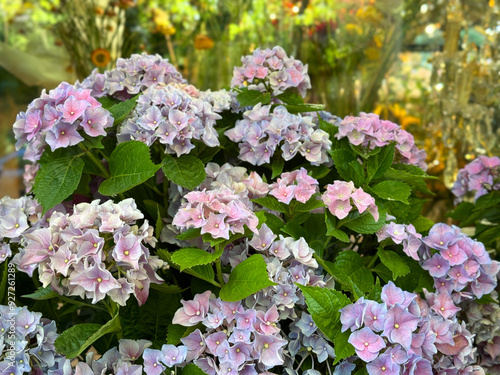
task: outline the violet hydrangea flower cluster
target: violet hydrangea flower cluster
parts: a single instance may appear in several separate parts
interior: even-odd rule
[[[145,53],[141,54],[134,54],[129,58],[118,58],[116,64],[116,68],[101,74],[97,69],[93,71],[91,75],[77,85],[86,89],[91,89],[93,97],[100,97],[110,95],[125,100],[149,87],[161,83],[168,84],[172,83],[185,84],[186,82],[172,64],[159,55],[149,55]]]
[[[202,294],[195,295],[194,299],[189,301],[182,301],[183,307],[177,311],[173,319],[173,324],[179,324],[187,327],[194,326],[200,323],[205,327],[205,333],[197,329],[180,341],[187,347],[186,362],[192,361],[208,375],[223,374],[232,374],[255,375],[266,370],[284,363],[283,354],[283,349],[288,342],[281,335],[278,324],[279,316],[275,306],[264,311],[244,307],[241,302],[226,302],[218,298],[211,297],[211,291],[207,291]]]
[[[214,190],[193,191],[183,196],[186,201],[180,208],[174,217],[172,224],[180,228],[201,228],[201,234],[210,233],[213,238],[222,238],[229,239],[231,234],[239,233],[243,234],[245,230],[245,225],[252,231],[257,231],[258,219],[256,215],[247,206],[243,200],[231,190],[226,188],[222,188]]]
[[[269,186],[270,194],[277,198],[281,203],[289,204],[293,198],[302,203],[306,203],[313,195],[319,191],[318,186],[318,181],[307,174],[307,170],[304,167],[291,172],[282,173],[280,177],[277,181]]]
[[[248,87],[248,89],[259,90],[264,92],[269,90],[275,95],[281,94],[288,89],[295,87],[304,98],[307,90],[311,87],[307,63],[305,66],[301,61],[288,56],[282,47],[277,46],[272,49],[259,49],[254,50],[253,54],[242,57],[243,66],[234,68],[233,73],[233,78],[231,82],[231,87]]]
[[[465,299],[481,298],[483,295],[491,293],[497,285],[497,278],[500,268],[500,262],[491,259],[483,244],[466,236],[457,226],[449,226],[443,223],[437,223],[430,230],[428,235],[421,240],[426,245],[425,252],[425,260],[422,265],[435,280],[435,286],[437,290],[451,294],[454,300],[458,303]],[[430,249],[436,250],[434,254]]]
[[[474,200],[475,200],[493,190],[500,190],[500,183],[498,180],[500,173],[500,157],[492,157],[480,156],[474,160],[458,172],[456,180],[452,189],[452,193],[456,196],[456,203],[461,202],[468,193],[475,191]]]
[[[172,85],[154,85],[145,90],[143,94],[139,97],[131,118],[127,119],[119,129],[117,136],[119,142],[134,140],[141,141],[150,146],[157,140],[164,145],[166,153],[181,155],[189,153],[191,149],[195,147],[192,140],[200,140],[210,147],[214,147],[219,145],[218,135],[214,127],[216,120],[222,118],[213,109],[210,103],[201,99],[194,98],[185,91]]]
[[[394,243],[403,245],[403,250],[406,255],[418,261],[421,259],[422,252],[421,249],[422,242],[421,241],[422,235],[416,232],[415,227],[411,224],[397,224],[394,222],[390,222],[389,224],[385,224],[376,234],[379,242],[380,242],[387,238],[391,238]],[[387,221],[396,219],[393,217],[388,215]]]
[[[43,222],[42,211],[42,207],[38,204],[36,200],[26,196],[16,199],[6,196],[0,199],[0,263],[2,263],[12,256],[11,244],[17,244],[22,240],[22,235],[40,226]]]
[[[0,306],[0,374],[20,374],[24,373],[37,374],[50,374],[73,375],[70,360],[56,352],[55,341],[58,336],[56,322],[43,318],[41,313],[30,311],[25,307]]]
[[[13,127],[16,140],[16,148],[19,149],[27,143],[27,148],[24,158],[34,163],[38,161],[46,146],[49,145],[52,151],[56,149],[75,145],[83,141],[82,132],[91,137],[106,135],[105,129],[113,125],[113,118],[91,94],[91,90],[79,88],[64,82],[47,94],[44,90],[41,97],[36,99],[28,105],[27,112],[20,112]]]
[[[146,244],[155,247],[156,240],[153,236],[153,227],[145,220],[141,227],[136,226],[136,221],[144,217],[135,204],[134,200],[130,198],[116,204],[110,201],[100,204],[98,199],[90,203],[82,203],[75,205],[73,214],[54,212],[47,221],[48,227],[38,229],[24,235],[24,241],[19,253],[13,259],[19,270],[28,273],[31,277],[34,271],[38,268],[39,279],[44,287],[49,286],[62,295],[78,296],[92,299],[92,303],[96,303],[108,296],[117,303],[123,306],[131,295],[134,295],[140,306],[147,301],[151,282],[160,284],[163,280],[155,273],[164,263],[155,256],[151,256]]]
[[[370,150],[388,145],[391,142],[395,142],[397,151],[395,159],[398,162],[418,166],[425,171],[428,168],[425,162],[426,158],[426,154],[424,150],[420,150],[416,147],[413,136],[398,125],[386,120],[380,120],[378,115],[372,113],[368,114],[362,112],[359,117],[348,116],[341,121],[338,127],[338,132],[335,136],[338,140],[347,137],[352,145],[365,147]]]
[[[358,358],[368,363],[366,368],[369,375],[394,375],[405,374],[432,375],[434,369],[440,374],[455,375],[472,373],[478,366],[471,366],[475,359],[475,354],[472,345],[472,335],[465,327],[465,323],[461,323],[456,319],[457,308],[447,294],[426,293],[426,300],[421,299],[417,294],[406,292],[390,282],[382,288],[382,303],[361,298],[355,303],[341,309],[342,331],[352,330],[348,342],[354,346]]]
[[[228,130],[224,133],[231,140],[238,143],[240,151],[239,158],[254,165],[261,165],[270,161],[280,144],[282,158],[287,161],[293,159],[298,152],[313,165],[319,165],[328,162],[328,153],[332,144],[327,133],[319,128],[313,121],[314,117],[290,114],[284,106],[277,106],[271,113],[271,106],[258,104],[250,110],[243,113],[243,119],[237,121],[234,128]]]
[[[353,207],[352,202],[360,213],[367,211],[372,215],[375,221],[379,221],[379,215],[378,208],[375,203],[375,199],[361,188],[355,188],[355,187],[352,181],[348,182],[337,180],[332,184],[328,184],[326,192],[321,196],[322,200],[327,206],[332,215],[340,219],[346,218]]]

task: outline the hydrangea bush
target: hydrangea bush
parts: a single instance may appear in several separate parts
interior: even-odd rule
[[[427,197],[433,193],[426,186],[425,153],[416,147],[413,137],[398,125],[368,113],[341,119],[325,111],[323,106],[303,102],[310,83],[306,65],[277,48],[256,50],[235,68],[230,90],[201,91],[188,84],[169,62],[158,56],[138,55],[118,60],[116,69],[102,74],[97,72],[75,85],[64,83],[34,101],[13,125],[18,147],[27,146],[25,179],[29,195],[19,199],[2,198],[0,202],[0,262],[2,266],[0,299],[1,347],[0,366],[3,374],[153,374],[333,375],[364,374],[452,375],[495,373],[500,353],[497,292],[499,265],[479,238],[470,238],[458,227],[430,221],[420,214]],[[459,176],[458,196],[478,189],[475,211],[497,186],[498,164],[495,159],[485,159]]]

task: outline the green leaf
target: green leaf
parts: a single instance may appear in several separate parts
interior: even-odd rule
[[[254,106],[261,102],[263,106],[271,103],[271,97],[269,93],[263,93],[257,90],[249,90],[245,88],[237,96],[237,100],[241,107]]]
[[[295,105],[284,105],[289,113],[294,114],[302,113],[307,112],[314,112],[321,111],[325,109],[325,105],[321,104],[305,104],[297,105],[299,104]]]
[[[365,293],[370,291],[374,283],[374,279],[372,274],[365,266],[359,254],[351,250],[347,250],[341,252],[337,257],[333,266],[332,271],[338,281],[348,290],[353,290],[350,284],[351,281],[361,292]]]
[[[87,148],[92,148],[103,149],[104,145],[102,144],[102,140],[105,136],[92,137],[83,132],[82,131],[82,135],[85,140],[81,144]]]
[[[498,191],[493,191],[489,193],[480,197],[476,200],[475,205],[474,211],[478,211],[486,208],[488,209],[500,203],[500,192]]]
[[[394,180],[387,180],[379,183],[372,187],[372,191],[377,195],[382,198],[391,201],[398,201],[409,205],[408,198],[411,193],[411,189],[409,185],[403,182]]]
[[[351,176],[352,180],[356,186],[360,186],[364,184],[365,178],[363,166],[356,160],[355,161],[351,161],[349,164],[349,168],[351,171]]]
[[[183,248],[171,254],[171,260],[180,266],[181,273],[185,269],[200,265],[210,264],[221,256],[223,252],[223,248],[213,254],[201,249],[195,248]]]
[[[285,213],[289,212],[288,211],[288,206],[283,203],[280,202],[275,198],[271,196],[267,196],[265,197],[254,199],[252,199],[252,201],[262,206],[271,210],[280,212]]]
[[[150,286],[151,288],[156,290],[164,294],[178,294],[182,292],[183,290],[177,285],[170,285],[163,283],[162,284],[158,284],[152,283]]]
[[[63,201],[68,197],[77,189],[83,172],[84,162],[81,157],[71,156],[63,157],[51,160],[45,160],[42,164],[36,176],[33,190],[35,197],[43,207],[43,214],[47,211]]]
[[[317,326],[329,339],[333,341],[335,337],[340,331],[341,326],[340,321],[340,309],[351,303],[351,301],[341,292],[331,289],[318,287],[306,286],[296,283],[303,293],[305,297],[308,310]]]
[[[175,237],[178,238],[176,239],[183,241],[183,240],[187,240],[197,238],[201,236],[201,228],[190,228]]]
[[[86,323],[75,325],[64,331],[57,338],[55,342],[55,346],[58,353],[65,355],[69,360],[78,357],[84,350],[101,337],[107,334],[121,331],[119,316],[116,315],[104,325]]]
[[[266,224],[275,234],[279,234],[284,226],[285,225],[283,221],[275,215],[271,213],[263,211],[266,217]]]
[[[431,291],[434,287],[434,280],[427,271],[423,269],[419,263],[413,259],[409,257],[404,257],[403,260],[406,263],[410,270],[410,272],[404,276],[400,277],[396,280],[393,281],[397,286],[407,291],[412,291],[418,293],[422,292],[423,288]]]
[[[493,241],[500,237],[500,225],[496,225],[482,232],[477,236],[477,240],[485,244],[489,244]]]
[[[136,102],[140,94],[139,94],[125,101],[116,104],[106,109],[111,113],[114,120],[113,126],[114,125],[120,124],[129,114],[135,108]]]
[[[331,169],[325,166],[325,165],[316,166],[312,166],[308,166],[310,176],[316,179],[317,180],[319,180],[326,176],[330,173]]]
[[[190,155],[182,155],[179,157],[174,157],[168,154],[163,161],[162,169],[168,179],[176,184],[186,188],[192,190],[198,186],[204,181],[206,176],[205,167],[202,161],[195,157]]]
[[[352,151],[345,149],[337,149],[331,151],[330,154],[332,156],[336,170],[343,179],[347,181],[353,181],[357,179],[359,180],[362,176],[355,177],[358,172],[357,170],[353,170],[349,163],[356,162],[357,157]]]
[[[408,266],[398,254],[393,251],[386,250],[379,248],[377,253],[381,261],[392,273],[394,279],[395,281],[398,277],[407,275],[410,272],[410,268]]]
[[[5,298],[8,293],[9,288],[7,286],[8,277],[10,273],[8,270],[8,264],[10,263],[9,261],[5,261],[2,269],[0,269],[1,273],[0,292],[0,304],[5,305],[3,306],[8,305],[8,303],[7,298]]]
[[[386,172],[391,166],[393,164],[395,148],[395,144],[390,144],[390,145],[383,147],[379,153],[371,157],[367,161],[367,180],[368,182],[373,179],[377,179],[383,177]]]
[[[333,364],[336,364],[342,360],[355,354],[355,348],[348,342],[351,332],[352,331],[348,330],[344,332],[339,332],[334,336],[333,341],[335,349],[335,359]]]
[[[472,212],[472,211],[475,207],[473,203],[467,202],[462,202],[452,211],[447,215],[450,217],[456,220],[463,221],[468,218],[469,218]]]
[[[181,343],[180,339],[184,337],[185,337],[186,327],[181,325],[175,324],[170,324],[168,325],[167,336],[167,344],[172,345],[177,345]]]
[[[275,96],[279,99],[284,103],[290,105],[300,105],[304,104],[304,102],[303,97],[298,94],[289,92],[285,92],[283,93]]]
[[[199,367],[192,363],[191,363],[187,365],[181,370],[181,375],[206,375],[206,373],[202,371]]]
[[[138,141],[128,141],[118,145],[111,155],[109,160],[110,178],[101,183],[99,190],[102,195],[110,196],[122,193],[144,182],[155,175],[156,172],[162,165],[156,165],[150,160],[149,147],[145,144]]]
[[[339,240],[343,242],[348,243],[350,242],[349,237],[346,233],[340,230],[335,228],[337,220],[335,216],[332,215],[329,211],[325,210],[325,219],[327,231],[326,230],[326,235],[328,236],[332,236]]]
[[[219,284],[213,281],[215,276],[213,268],[209,263],[205,265],[200,265],[185,269],[184,272],[191,275],[195,277],[206,281],[212,284],[219,286]],[[172,255],[166,250],[162,249],[157,249],[157,255],[163,260],[173,267],[179,269],[180,267],[175,263],[171,259]]]
[[[428,231],[435,223],[431,220],[425,217],[420,215],[417,219],[413,220],[412,223],[414,226],[417,233],[421,233],[421,234]]]
[[[271,178],[273,179],[278,176],[283,172],[284,164],[284,159],[280,157],[275,159],[274,159],[271,166],[272,168],[272,174]]]
[[[104,109],[108,109],[114,105],[120,103],[120,101],[112,97],[106,96],[104,96],[96,99],[101,104]]]
[[[241,300],[267,287],[277,284],[269,280],[266,264],[262,255],[258,254],[254,254],[236,266],[231,273],[228,281],[222,288],[219,295],[222,300],[229,302],[233,302]]]
[[[373,285],[372,289],[368,295],[367,294],[367,299],[372,300],[379,302],[382,302],[381,297],[382,288],[380,284],[380,280],[377,276],[375,285]]]
[[[294,210],[296,212],[309,212],[318,208],[325,207],[325,204],[320,200],[316,199],[316,196],[314,196],[305,203],[297,202],[296,203]]]
[[[329,122],[324,120],[319,116],[318,115],[319,121],[319,128],[327,133],[328,133],[330,141],[332,141],[336,140],[335,136],[338,132],[338,127]]]
[[[347,217],[347,218],[342,220],[341,224],[354,231],[358,233],[365,234],[372,234],[377,232],[381,228],[385,225],[386,211],[382,206],[378,205],[379,216],[379,220],[376,222],[371,214],[367,211],[360,215],[358,212],[354,212]]]
[[[305,238],[307,237],[307,231],[297,223],[294,221],[289,221],[282,229],[281,227],[281,232],[282,232],[289,235],[295,239],[297,240],[302,237]]]
[[[60,296],[57,292],[52,290],[50,286],[48,286],[44,288],[43,287],[39,287],[36,292],[30,294],[24,295],[21,297],[28,298],[38,300],[46,300],[54,298]]]
[[[209,233],[204,233],[202,236],[203,241],[209,243],[211,247],[215,247],[215,246],[220,244],[226,241],[226,239],[221,237],[215,238]]]

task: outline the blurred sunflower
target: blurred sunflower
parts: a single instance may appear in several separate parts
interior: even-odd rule
[[[194,45],[195,49],[200,50],[209,50],[213,48],[214,47],[214,43],[213,39],[212,39],[206,35],[200,34],[199,34],[195,36]]]
[[[97,67],[105,67],[110,63],[111,59],[111,58],[110,54],[108,50],[102,48],[98,48],[93,51],[91,55],[91,60],[93,64]]]

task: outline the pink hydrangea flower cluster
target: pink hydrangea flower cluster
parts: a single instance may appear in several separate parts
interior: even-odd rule
[[[244,225],[254,232],[257,232],[258,218],[247,206],[240,196],[236,195],[234,191],[224,188],[213,190],[193,191],[184,196],[186,203],[183,204],[173,218],[173,225],[183,229],[196,228],[201,228],[201,234],[210,233],[213,238],[222,238],[229,239],[231,234],[239,233],[243,234],[245,230]]]
[[[180,301],[184,305],[176,313],[172,322],[188,327],[201,323],[205,328],[204,333],[197,329],[192,333],[181,340],[187,348],[186,362],[192,361],[208,375],[223,374],[231,374],[256,375],[284,363],[283,350],[288,341],[281,336],[279,325],[279,315],[274,305],[266,310],[257,310],[253,308],[245,308],[241,302],[226,302],[211,296],[211,291],[207,291],[202,294],[197,294],[191,301]]]
[[[13,259],[19,270],[28,273],[31,277],[37,268],[40,281],[44,287],[49,286],[62,295],[78,296],[92,299],[92,303],[96,303],[108,296],[117,303],[123,306],[131,295],[134,295],[140,306],[147,301],[151,282],[159,284],[163,281],[155,271],[164,264],[155,256],[151,256],[146,244],[155,247],[156,240],[153,236],[153,227],[145,220],[141,227],[136,226],[136,221],[144,217],[137,207],[133,199],[127,199],[116,204],[110,201],[100,204],[98,199],[90,203],[82,203],[75,205],[73,214],[64,214],[60,212],[54,212],[47,221],[47,227],[37,229],[23,236],[24,241],[19,253]]]
[[[117,137],[119,142],[134,140],[141,141],[149,146],[157,140],[165,146],[165,152],[179,156],[190,152],[195,146],[191,140],[201,140],[211,148],[219,145],[218,135],[214,127],[216,120],[222,118],[212,108],[208,102],[190,96],[187,92],[172,85],[154,85],[145,90],[143,94],[138,98],[137,103],[131,117],[122,124],[118,131]]]
[[[391,375],[408,374],[433,375],[433,368],[437,373],[450,375],[469,374],[479,370],[479,366],[471,366],[475,361],[475,350],[472,345],[473,335],[465,328],[465,324],[458,321],[456,314],[460,309],[454,305],[448,294],[426,292],[426,300],[420,298],[417,294],[406,292],[391,282],[382,288],[382,303],[361,298],[355,303],[341,309],[342,331],[352,330],[348,341],[353,345],[359,358],[368,363],[366,368],[369,375]]]
[[[314,122],[312,116],[306,116],[290,114],[284,106],[277,106],[271,113],[271,105],[263,106],[259,103],[250,110],[245,112],[242,120],[237,121],[234,128],[228,130],[224,133],[232,142],[237,142],[240,150],[239,158],[254,165],[261,165],[269,162],[280,144],[282,158],[287,161],[292,159],[298,153],[304,157],[313,165],[319,165],[328,162],[328,152],[332,146],[327,133],[319,128]]]
[[[114,374],[143,375],[143,365],[139,364],[142,358],[146,364],[146,353],[152,344],[149,340],[138,340],[120,339],[118,347],[114,347],[105,352],[99,359],[95,359],[95,354],[92,350],[87,353],[85,361],[78,361],[75,366],[74,371],[71,375],[98,375],[110,372]],[[65,373],[62,375],[69,375]]]
[[[452,189],[452,193],[456,196],[456,203],[461,202],[467,194],[467,193],[475,191],[474,201],[475,200],[493,190],[500,190],[500,183],[498,180],[500,173],[500,157],[492,157],[480,156],[468,164],[458,172],[457,177]]]
[[[361,214],[367,210],[372,216],[376,222],[379,218],[378,208],[375,203],[375,199],[369,194],[364,192],[362,188],[355,188],[353,182],[348,182],[337,180],[332,184],[327,184],[327,191],[322,196],[322,200],[327,206],[332,215],[340,219],[346,218],[353,207],[351,204],[352,202]]]
[[[44,221],[42,215],[42,208],[35,200],[30,197],[25,196],[15,199],[6,196],[0,199],[0,263],[2,263],[12,256],[11,244],[18,244],[21,240],[23,235],[41,226]]]
[[[99,97],[111,95],[120,99],[125,100],[149,87],[161,83],[168,84],[172,83],[185,84],[186,82],[182,76],[168,60],[163,58],[159,55],[149,55],[145,53],[141,54],[134,54],[129,58],[118,58],[116,64],[116,68],[101,74],[97,69],[93,71],[91,75],[76,86],[91,89],[93,97]]]
[[[295,87],[304,98],[307,90],[311,88],[310,79],[308,73],[308,66],[297,60],[292,57],[288,57],[283,48],[277,46],[272,49],[259,49],[254,50],[253,54],[242,57],[243,66],[234,68],[233,73],[233,78],[231,82],[231,87],[242,87],[246,86],[250,89],[263,91],[264,92],[269,90],[275,95],[282,93],[288,89]]]
[[[394,222],[390,222],[389,224],[385,224],[376,234],[379,242],[380,242],[387,238],[391,238],[394,243],[403,245],[403,252],[410,257],[418,261],[421,259],[419,252],[422,242],[421,243],[422,235],[417,233],[415,227],[411,224],[397,224]],[[387,220],[394,220],[394,217],[388,217]]]
[[[79,88],[64,82],[47,94],[44,90],[41,96],[29,104],[27,112],[20,112],[13,126],[16,140],[16,148],[19,149],[27,143],[27,148],[24,158],[32,162],[37,162],[48,144],[53,152],[56,149],[76,145],[84,140],[81,134],[82,131],[90,137],[95,137],[107,134],[105,129],[113,125],[113,118],[91,94],[91,90]]]
[[[55,340],[59,337],[55,321],[43,318],[41,313],[29,311],[27,307],[17,307],[13,304],[8,306],[0,305],[0,373],[5,375],[26,373],[33,374],[53,374],[72,375],[70,360],[56,351]]]
[[[306,203],[313,195],[319,191],[318,186],[318,181],[307,174],[307,170],[305,168],[301,168],[291,172],[282,173],[280,177],[277,181],[269,186],[270,190],[270,194],[277,198],[281,203],[289,204],[293,198],[302,203]]]
[[[365,147],[371,150],[388,145],[391,142],[395,142],[397,151],[395,159],[398,162],[417,166],[424,170],[427,170],[426,158],[426,154],[424,150],[420,150],[416,147],[413,136],[398,125],[386,120],[380,120],[378,115],[372,113],[368,114],[362,112],[359,117],[348,116],[338,125],[338,132],[335,137],[339,139],[347,137],[352,145]]]
[[[438,223],[433,226],[426,237],[422,238],[422,242],[426,245],[424,259],[422,267],[427,270],[434,279],[436,289],[443,293],[446,292],[452,295],[453,299],[458,303],[465,299],[481,298],[483,295],[491,293],[497,285],[497,278],[500,268],[500,262],[491,259],[483,244],[467,236],[456,226],[449,226],[443,223]],[[437,250],[434,252],[430,249]]]

